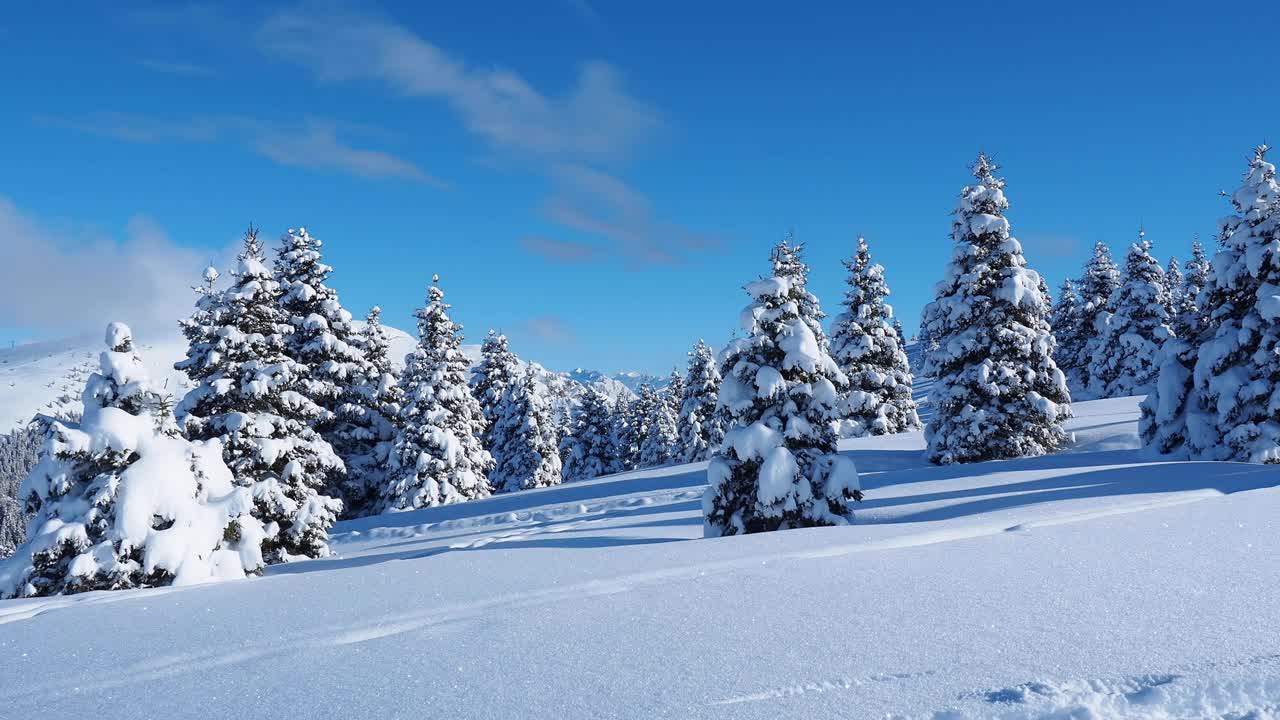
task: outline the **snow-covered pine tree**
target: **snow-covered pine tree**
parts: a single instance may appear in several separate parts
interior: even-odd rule
[[[1080,298],[1080,326],[1087,339],[1077,362],[1071,366],[1079,369],[1079,385],[1071,388],[1079,400],[1092,397],[1089,390],[1093,383],[1089,373],[1092,356],[1097,346],[1097,334],[1094,329],[1102,316],[1112,312],[1111,299],[1120,285],[1120,272],[1112,257],[1109,247],[1100,241],[1094,245],[1093,254],[1085,267],[1084,273],[1076,285]]]
[[[389,338],[380,320],[382,310],[376,305],[368,312],[364,325],[353,339],[363,357],[360,379],[351,384],[342,404],[335,410],[338,422],[332,433],[334,446],[345,460],[348,469],[342,489],[346,514],[350,517],[360,517],[368,513],[376,502],[385,483],[393,451],[404,394],[389,356]]]
[[[301,387],[303,393],[325,411],[313,424],[343,461],[345,472],[334,476],[325,494],[342,499],[348,515],[363,508],[368,500],[364,490],[371,484],[362,474],[370,465],[368,457],[379,432],[378,423],[368,390],[374,371],[361,351],[359,334],[352,324],[351,314],[341,305],[337,291],[326,284],[333,268],[322,262],[321,241],[302,228],[288,230],[282,239],[274,264],[274,278],[280,287],[278,301],[284,320],[292,329],[285,337],[285,352],[305,372]]]
[[[640,448],[639,467],[657,467],[667,465],[678,461],[679,434],[676,426],[676,419],[672,414],[668,396],[647,385],[643,389],[650,397],[644,398],[647,411],[645,426],[645,432]]]
[[[1204,249],[1197,238],[1192,245],[1192,256],[1185,266],[1181,285],[1176,295],[1175,306],[1171,323],[1176,336],[1189,340],[1199,335],[1204,318],[1199,305],[1199,297],[1206,285],[1210,269],[1210,264],[1206,257]]]
[[[485,497],[491,494],[487,476],[494,466],[492,457],[481,445],[480,436],[486,426],[479,404],[471,393],[467,380],[469,362],[461,351],[462,327],[449,318],[443,292],[434,275],[425,307],[417,311],[419,338],[417,347],[408,357],[401,381],[405,396],[388,481],[384,484],[378,506],[380,511],[413,509],[447,504]]]
[[[1199,309],[1200,295],[1206,285],[1211,268],[1198,237],[1192,244],[1192,257],[1186,264],[1171,323],[1175,337],[1164,343],[1156,360],[1158,369],[1156,380],[1142,403],[1138,430],[1144,446],[1162,455],[1186,456],[1188,452],[1188,421],[1198,426],[1200,436],[1220,440],[1209,417],[1199,405],[1199,398],[1193,394],[1193,375],[1200,344],[1212,336],[1211,327]]]
[[[1169,300],[1169,305],[1166,309],[1172,324],[1180,306],[1182,289],[1185,283],[1185,277],[1181,265],[1176,256],[1171,256],[1166,264],[1164,274],[1164,284]]]
[[[506,386],[498,406],[498,418],[493,431],[495,468],[489,476],[493,492],[509,492],[561,484],[562,467],[558,446],[557,430],[543,390],[537,382],[532,366],[518,370]]]
[[[1051,314],[1050,324],[1056,341],[1054,359],[1060,370],[1065,374],[1070,391],[1074,393],[1081,389],[1085,372],[1082,362],[1085,345],[1089,335],[1081,325],[1083,308],[1073,280],[1067,278],[1062,284]]]
[[[853,257],[842,262],[848,271],[847,286],[842,304],[845,311],[834,320],[831,335],[831,354],[850,383],[841,402],[837,431],[843,437],[890,434],[917,429],[920,425],[912,395],[912,376],[903,344],[893,325],[893,308],[884,301],[890,292],[884,277],[884,267],[873,262],[865,238],[859,235]]]
[[[325,416],[325,410],[310,399],[305,386],[306,370],[286,352],[286,338],[291,329],[279,306],[280,287],[265,264],[265,253],[254,228],[245,234],[233,285],[222,292],[201,292],[194,315],[180,324],[189,342],[186,358],[175,365],[197,383],[178,406],[178,419],[192,440],[221,440],[224,459],[239,485],[248,487],[254,499],[254,514],[268,529],[262,552],[270,564],[295,558],[328,556],[327,533],[343,507],[341,501],[323,494],[344,472],[343,462],[313,426]]]
[[[624,463],[629,470],[644,467],[642,459],[642,449],[648,434],[654,406],[658,401],[659,395],[649,383],[641,383],[636,391],[636,397],[627,406],[625,427],[626,431],[622,439],[627,443],[620,449]]]
[[[685,378],[674,366],[668,378],[668,383],[662,392],[663,400],[667,404],[668,410],[674,421],[678,421],[680,415],[684,394]],[[677,444],[672,450],[673,457],[680,457]]]
[[[793,232],[789,232],[772,250],[771,259],[774,276],[789,277],[797,287],[804,289],[807,285],[809,268],[803,261],[803,244],[795,241]],[[815,297],[810,293],[799,293],[797,299],[799,314],[822,345],[824,351],[829,351],[829,340],[822,327],[822,320],[826,317]]]
[[[734,535],[800,527],[847,524],[853,502],[862,498],[854,461],[838,453],[833,425],[846,379],[802,314],[802,307],[818,308],[818,299],[806,290],[803,274],[780,273],[775,263],[775,275],[745,285],[752,302],[740,315],[748,336],[734,340],[723,356],[734,359],[720,386],[720,403],[733,418],[723,443],[711,458],[707,472],[709,485],[703,500],[706,536]]]
[[[1220,234],[1223,248],[1213,257],[1210,274],[1201,297],[1207,315],[1194,367],[1193,379],[1194,404],[1188,412],[1186,439],[1193,458],[1280,463],[1280,393],[1276,381],[1280,376],[1280,302],[1277,298],[1280,281],[1280,190],[1274,165],[1266,161],[1267,145],[1256,147],[1240,188],[1230,198],[1236,213],[1222,221]],[[1167,380],[1162,376],[1159,385],[1163,387]]]
[[[262,525],[249,514],[254,503],[247,489],[235,486],[218,441],[192,442],[182,437],[171,415],[171,401],[152,386],[126,325],[113,321],[106,330],[107,350],[101,353],[98,372],[90,377],[83,393],[83,418],[78,422],[52,422],[38,462],[23,483],[21,491],[35,515],[28,527],[28,539],[9,560],[0,564],[0,597],[40,596],[102,590],[195,583],[239,577],[261,570]]]
[[[1039,455],[1054,451],[1068,440],[1062,422],[1070,416],[1070,397],[1065,378],[1053,360],[1055,345],[1048,319],[1050,309],[1040,276],[1028,268],[1019,242],[1010,235],[1003,179],[995,177],[996,166],[983,154],[971,168],[977,182],[962,189],[951,231],[956,247],[944,280],[939,284],[929,319],[929,333],[938,340],[938,348],[927,355],[925,373],[936,378],[928,399],[934,413],[926,428],[929,461],[946,464]]]
[[[563,476],[566,481],[588,480],[599,476],[621,471],[621,465],[616,454],[613,414],[606,396],[595,387],[589,385],[581,404],[572,418],[568,432],[562,442]]]
[[[688,367],[678,421],[682,462],[695,462],[706,460],[723,439],[724,431],[717,408],[718,395],[721,379],[713,351],[700,339],[689,355]]]
[[[1150,254],[1151,244],[1140,230],[1138,241],[1130,246],[1121,277],[1121,284],[1110,300],[1111,312],[1100,316],[1095,325],[1088,374],[1091,382],[1090,395],[1097,398],[1137,395],[1149,392],[1158,370],[1157,355],[1160,348],[1174,333],[1169,325],[1169,296],[1164,284],[1165,274],[1157,260]]]
[[[485,430],[480,434],[482,445],[491,455],[495,453],[495,436],[498,421],[502,413],[501,403],[506,387],[512,383],[517,373],[519,361],[510,350],[506,336],[490,329],[481,346],[481,358],[470,373],[469,386],[480,407],[485,423]]]
[[[27,427],[0,435],[0,559],[10,556],[26,539],[26,527],[28,518],[20,498],[20,488],[22,481],[35,465],[46,433],[41,423],[32,422]]]

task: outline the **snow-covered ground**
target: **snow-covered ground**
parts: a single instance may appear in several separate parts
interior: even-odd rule
[[[1053,457],[945,468],[925,466],[919,433],[843,443],[862,471],[867,496],[853,526],[702,540],[700,465],[639,472],[453,506],[342,523],[335,530],[336,558],[273,568],[266,577],[214,585],[0,603],[0,715],[7,717],[555,718],[1026,717],[1271,717],[1280,711],[1280,505],[1280,468],[1240,464],[1152,462],[1135,450],[1136,398],[1078,403],[1073,450]]]

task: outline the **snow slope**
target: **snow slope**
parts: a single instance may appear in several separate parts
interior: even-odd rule
[[[1077,404],[1072,451],[1051,457],[945,468],[924,466],[919,433],[842,443],[859,465],[867,495],[854,526],[713,539],[701,539],[702,465],[644,471],[458,505],[342,523],[335,528],[335,558],[273,568],[266,577],[215,585],[0,603],[0,707],[6,717],[170,718],[188,716],[318,718],[790,718],[1273,717],[1280,702],[1280,468],[1239,464],[1152,462],[1135,451],[1136,397]]]

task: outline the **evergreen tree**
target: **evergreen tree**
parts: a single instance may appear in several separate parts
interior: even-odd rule
[[[29,527],[29,539],[10,560],[0,564],[0,597],[36,596],[202,582],[219,578],[241,577],[261,569],[262,526],[248,514],[253,502],[248,489],[236,487],[222,458],[218,442],[191,442],[182,437],[171,417],[171,401],[151,385],[145,368],[134,349],[131,332],[123,323],[110,323],[106,335],[107,350],[101,353],[98,372],[89,377],[83,395],[83,414],[80,422],[53,422],[39,460],[21,486],[34,515]]]
[[[1050,308],[1040,275],[1026,267],[1020,244],[1010,234],[1003,180],[995,177],[996,166],[981,154],[972,169],[977,182],[962,189],[952,228],[956,248],[945,278],[938,286],[928,332],[938,339],[939,347],[927,356],[925,372],[936,379],[928,398],[934,414],[926,428],[929,461],[946,464],[1039,455],[1057,450],[1068,440],[1061,423],[1070,415],[1070,398],[1064,376],[1053,360],[1055,345],[1048,321]]]
[[[393,451],[404,394],[389,356],[389,338],[380,321],[381,309],[375,305],[367,315],[364,325],[353,340],[362,353],[361,376],[351,385],[344,402],[336,410],[338,423],[333,432],[334,446],[345,460],[348,470],[342,490],[347,513],[351,518],[367,514],[376,502],[385,483]]]
[[[1100,316],[1096,324],[1089,369],[1091,396],[1100,398],[1136,395],[1149,392],[1158,370],[1157,355],[1162,344],[1173,335],[1167,308],[1171,305],[1164,283],[1165,273],[1150,252],[1151,244],[1140,230],[1138,240],[1128,251],[1120,285],[1109,302],[1113,312]]]
[[[885,302],[889,289],[884,278],[884,268],[872,262],[870,252],[864,237],[859,236],[854,256],[843,262],[849,274],[843,304],[845,311],[834,320],[831,336],[831,354],[849,381],[848,389],[842,400],[838,432],[845,437],[891,434],[920,428],[912,393],[912,376],[902,341],[893,324],[893,308]]]
[[[1054,357],[1056,363],[1066,376],[1069,388],[1072,393],[1082,390],[1086,369],[1084,362],[1084,351],[1089,335],[1083,325],[1083,308],[1073,280],[1067,279],[1062,283],[1057,301],[1053,306],[1050,323],[1056,342]]]
[[[668,384],[662,393],[663,399],[674,422],[679,418],[683,401],[685,381],[684,377],[674,366],[668,378]],[[679,457],[678,444],[673,449],[673,457]]]
[[[637,397],[629,404],[626,417],[627,432],[626,436],[627,444],[623,451],[624,461],[629,469],[636,469],[646,467],[643,456],[643,449],[648,436],[655,406],[660,400],[660,396],[649,383],[642,383],[637,389]]]
[[[1199,297],[1207,283],[1210,267],[1203,247],[1197,239],[1192,246],[1192,257],[1186,264],[1181,284],[1178,290],[1171,324],[1176,336],[1187,339],[1197,336],[1204,322],[1204,317],[1199,305]]]
[[[324,489],[327,495],[341,498],[349,515],[364,507],[368,500],[365,490],[371,483],[363,474],[370,467],[369,456],[379,431],[376,410],[369,406],[368,384],[375,381],[374,371],[361,350],[359,333],[353,328],[351,314],[341,305],[337,292],[326,284],[332,268],[322,262],[321,241],[309,235],[305,228],[289,229],[283,238],[274,265],[274,278],[280,287],[278,301],[284,321],[292,328],[285,338],[285,352],[303,371],[302,392],[325,411],[313,424],[343,461],[345,472],[332,478],[333,484]]]
[[[480,437],[486,426],[480,407],[467,384],[468,361],[461,351],[462,327],[451,321],[437,275],[429,289],[425,307],[417,311],[419,338],[418,346],[408,357],[402,380],[405,396],[388,479],[379,502],[380,511],[422,508],[486,497],[491,493],[486,476],[494,467],[492,456],[481,446]]]
[[[1185,283],[1185,278],[1180,264],[1176,256],[1170,256],[1164,271],[1164,286],[1169,299],[1169,304],[1166,311],[1171,320],[1175,317],[1182,302],[1182,290]]]
[[[655,467],[667,465],[679,460],[678,450],[679,438],[675,417],[671,412],[671,407],[666,395],[646,385],[644,389],[650,397],[642,397],[647,412],[645,424],[645,434],[641,441],[639,467]]]
[[[1194,405],[1188,410],[1186,439],[1193,458],[1273,463],[1280,462],[1280,394],[1275,383],[1280,374],[1280,303],[1276,298],[1280,280],[1280,186],[1277,182],[1275,166],[1264,158],[1269,148],[1263,144],[1256,149],[1241,186],[1230,198],[1236,213],[1222,221],[1220,233],[1222,248],[1213,259],[1205,288],[1201,294],[1206,315],[1192,375]]]
[[[707,470],[709,486],[704,497],[705,533],[709,536],[742,534],[798,527],[847,524],[851,502],[862,498],[854,462],[836,451],[836,434],[832,426],[846,379],[825,349],[826,344],[806,320],[802,307],[818,308],[818,299],[806,290],[803,276],[779,271],[776,262],[774,276],[747,284],[746,289],[753,302],[740,314],[748,336],[736,340],[724,356],[735,359],[721,383],[720,404],[729,410],[732,420],[724,441],[712,457]]]
[[[322,492],[335,484],[345,471],[341,459],[312,426],[326,418],[326,411],[310,399],[306,385],[307,369],[288,355],[285,341],[292,329],[280,310],[280,287],[265,265],[265,255],[256,230],[251,227],[245,236],[234,284],[222,292],[201,289],[194,315],[181,326],[190,344],[186,358],[175,365],[197,383],[178,406],[178,418],[192,440],[220,439],[224,458],[238,484],[249,488],[254,500],[254,514],[270,533],[263,543],[263,553],[269,564],[297,558],[328,556],[327,534],[343,505]]]
[[[638,465],[638,444],[636,440],[638,429],[633,412],[633,408],[638,399],[629,399],[624,395],[620,394],[615,399],[612,409],[611,418],[613,429],[614,454],[617,459],[618,473],[636,469]]]
[[[724,430],[716,409],[721,378],[713,352],[703,341],[699,340],[689,355],[688,367],[678,421],[682,462],[695,462],[706,460],[719,445],[723,438]]]
[[[566,481],[587,480],[622,470],[616,454],[616,447],[613,436],[614,424],[607,397],[594,387],[588,387],[581,404],[571,421],[568,432],[562,441],[563,474]]]
[[[499,405],[499,415],[493,431],[495,468],[491,474],[490,479],[494,492],[506,492],[558,485],[561,481],[562,465],[558,449],[559,445],[555,423],[544,393],[529,367],[518,371],[504,390]]]
[[[1080,327],[1088,339],[1077,362],[1071,366],[1080,368],[1079,395],[1082,400],[1092,397],[1089,390],[1094,381],[1089,374],[1091,359],[1097,348],[1097,339],[1100,333],[1099,320],[1112,312],[1111,299],[1120,285],[1120,272],[1112,258],[1111,252],[1105,244],[1098,242],[1081,278],[1077,284],[1081,302]]]
[[[808,267],[803,261],[803,244],[795,241],[794,234],[790,233],[772,249],[771,260],[774,275],[780,277],[788,277],[799,289],[804,290],[808,280]],[[829,341],[822,327],[822,320],[826,317],[815,297],[810,293],[798,293],[797,298],[799,314],[814,336],[819,339],[824,351],[829,350]]]
[[[471,372],[469,383],[473,395],[478,402],[485,422],[485,429],[481,435],[482,445],[491,455],[495,453],[495,435],[498,422],[502,414],[501,404],[505,390],[513,381],[518,369],[518,360],[510,350],[506,336],[491,329],[482,344],[480,360]]]

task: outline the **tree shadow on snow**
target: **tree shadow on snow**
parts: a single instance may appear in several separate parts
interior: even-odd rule
[[[941,492],[877,499],[873,496],[859,505],[855,513],[857,524],[891,524],[945,520],[1026,506],[1070,500],[1116,496],[1183,492],[1208,489],[1226,494],[1272,487],[1280,483],[1280,467],[1235,463],[1171,462],[1122,467],[1104,468],[1037,479]],[[890,510],[897,507],[954,500],[959,502],[899,514]]]

